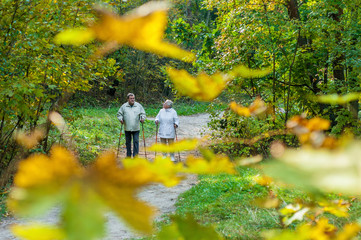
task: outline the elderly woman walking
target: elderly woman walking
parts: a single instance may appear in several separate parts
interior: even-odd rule
[[[179,124],[179,119],[177,115],[177,112],[172,108],[173,104],[174,103],[170,100],[166,100],[163,104],[163,109],[161,109],[156,117],[155,122],[156,125],[160,124],[159,125],[159,136],[161,140],[161,143],[166,144],[170,144],[174,142],[175,134],[175,128],[177,128]],[[175,162],[174,153],[170,154],[171,158],[172,161]]]

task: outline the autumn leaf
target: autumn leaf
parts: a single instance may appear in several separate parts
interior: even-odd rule
[[[361,153],[360,149],[361,143],[357,141],[354,141],[343,147],[331,150],[327,149],[316,149],[308,147],[304,147],[297,149],[286,149],[285,152],[274,161],[270,162],[264,166],[264,170],[268,175],[302,187],[310,191],[314,191],[318,189],[323,191],[336,192],[347,194],[355,194],[357,195],[361,193],[361,173],[355,169],[359,169],[359,157]]]
[[[248,107],[244,107],[240,105],[239,105],[235,102],[231,102],[230,105],[229,104],[231,110],[240,116],[248,117],[252,116],[256,116],[261,114],[265,112],[267,110],[267,106],[265,105],[264,101],[259,98],[256,98],[252,104]]]
[[[309,132],[320,130],[327,130],[330,126],[330,121],[322,118],[316,117],[310,119],[306,119],[304,115],[298,115],[300,116],[295,116],[288,120],[286,125],[288,129],[292,129],[295,133],[297,135]]]
[[[282,222],[287,226],[294,222],[295,221],[301,221],[303,220],[305,215],[310,209],[307,207],[306,207],[299,209],[300,210],[294,212],[293,214],[289,216],[285,216],[282,218]]]
[[[175,87],[180,94],[191,97],[192,99],[200,101],[210,101],[214,99],[221,93],[228,83],[228,79],[220,73],[217,73],[210,76],[205,73],[201,73],[196,77],[194,77],[185,70],[178,70],[168,67],[167,72]]]
[[[56,127],[59,131],[63,140],[65,140],[67,147],[69,148],[73,147],[73,143],[72,142],[73,140],[71,135],[69,131],[66,123],[62,116],[57,112],[53,111],[49,113],[48,118]]]
[[[161,156],[157,156],[152,163],[147,160],[143,158],[137,157],[133,159],[123,159],[122,161],[124,168],[129,170],[130,168],[142,169],[142,171],[148,171],[150,172],[149,176],[151,177],[150,181],[161,183],[168,187],[172,187],[178,184],[182,178],[178,173],[183,171],[183,163],[174,163],[168,158],[164,158]]]
[[[203,157],[195,157],[191,155],[187,156],[186,163],[187,167],[184,172],[190,173],[203,174],[207,174],[228,173],[233,174],[237,171],[235,171],[235,166],[230,160],[227,156],[221,155],[217,155],[212,152],[208,150],[201,149],[201,150]]]
[[[86,184],[82,184],[82,182],[76,182],[69,187],[69,191],[67,196],[62,203],[61,226],[67,237],[67,239],[87,240],[92,239],[101,239],[105,234],[105,229],[104,227],[105,219],[104,215],[105,209],[104,205],[100,198],[92,188],[92,186]]]
[[[54,41],[56,44],[60,44],[71,45],[80,46],[88,43],[92,41],[96,38],[95,32],[88,29],[68,29],[61,32],[56,35]]]
[[[360,97],[360,93],[351,93],[341,96],[337,94],[324,95],[320,96],[317,97],[316,101],[323,103],[334,104],[345,104],[352,101],[358,100]]]
[[[322,208],[323,206],[323,211],[328,212],[338,217],[348,217],[349,215],[348,213],[350,205],[348,202],[341,200],[337,200],[333,201],[321,201],[318,203]]]
[[[61,133],[65,132],[67,130],[66,123],[62,116],[57,112],[53,112],[55,111],[51,112],[50,112],[48,117],[51,122],[56,126]]]
[[[260,198],[254,199],[253,204],[259,207],[266,208],[278,208],[281,203],[279,199],[274,197],[270,197],[266,198]]]
[[[211,101],[217,97],[224,89],[230,81],[237,77],[257,77],[264,76],[270,72],[267,70],[254,70],[247,68],[243,66],[239,66],[226,73],[217,72],[212,75],[209,75],[203,72],[199,73],[198,76],[194,77],[185,70],[179,70],[169,67],[167,68],[167,72],[175,87],[180,94],[191,97],[192,99],[200,101]]]
[[[247,166],[255,164],[261,162],[263,159],[262,155],[258,155],[251,157],[247,158],[243,158],[236,161],[236,165],[241,166]]]
[[[14,182],[16,187],[27,188],[36,187],[44,185],[61,186],[63,185],[72,178],[76,177],[80,177],[84,174],[83,170],[78,163],[75,158],[73,154],[69,152],[64,148],[59,146],[56,146],[51,149],[50,153],[50,157],[42,154],[35,154],[24,160],[19,164],[18,171],[14,178]]]
[[[15,185],[10,194],[10,198],[8,200],[8,208],[17,213],[23,215],[34,215],[42,213],[62,200],[66,197],[69,183],[82,177],[84,173],[83,170],[77,162],[74,156],[64,148],[59,146],[54,146],[50,152],[50,157],[42,154],[35,154],[24,160],[19,163],[18,171],[14,178],[14,183]]]
[[[337,147],[341,143],[333,137],[325,135],[323,131],[329,129],[330,125],[330,121],[322,118],[316,117],[310,119],[306,119],[306,117],[303,113],[302,115],[295,116],[288,120],[286,125],[291,131],[293,133],[298,137],[299,141],[303,144],[307,144],[317,148],[327,148],[332,149]]]
[[[148,148],[149,151],[162,152],[167,152],[171,153],[183,151],[188,151],[196,149],[199,144],[199,140],[197,139],[183,139],[185,140],[181,140],[168,145],[159,143],[155,144]]]
[[[186,217],[174,216],[171,217],[172,223],[171,225],[166,226],[165,225],[157,235],[157,239],[162,240],[187,239],[185,240],[198,240],[202,239],[213,240],[219,240],[223,239],[215,230],[212,226],[203,226],[198,223],[192,216],[188,215]]]
[[[265,238],[269,240],[287,240],[291,239],[298,240],[305,240],[312,239],[329,240],[334,239],[335,234],[337,229],[334,225],[330,224],[326,218],[322,218],[317,221],[315,225],[311,225],[310,223],[305,223],[300,225],[294,230],[273,231],[269,231],[268,233],[264,234]]]
[[[20,238],[30,240],[59,240],[66,239],[66,236],[63,230],[58,227],[54,226],[45,225],[39,224],[34,224],[30,225],[15,225],[11,227],[11,231],[12,231],[14,235]]]
[[[94,164],[89,171],[91,182],[94,189],[107,205],[129,224],[131,226],[137,230],[146,233],[150,233],[152,230],[151,220],[155,210],[142,201],[137,199],[136,195],[138,188],[146,185],[152,182],[152,178],[154,175],[149,171],[145,171],[141,166],[129,168],[127,169],[119,168],[116,161],[116,156],[114,152],[109,151],[101,155]]]
[[[237,103],[233,101],[229,105],[230,109],[238,115],[240,116],[249,117],[251,116],[251,112],[249,108],[245,107],[242,106],[237,104]]]
[[[351,240],[355,238],[359,233],[361,230],[361,225],[358,223],[349,223],[351,224],[347,224],[343,227],[342,231],[338,232],[338,233],[335,239],[340,240]]]
[[[271,72],[271,70],[270,68],[260,69],[251,69],[243,65],[238,65],[228,72],[228,74],[232,79],[236,77],[247,78],[259,78],[263,77],[267,75]]]
[[[12,191],[7,206],[16,213],[26,215],[44,212],[56,203],[63,203],[64,230],[67,236],[77,236],[72,239],[89,239],[93,236],[100,237],[104,229],[104,221],[102,215],[106,207],[112,209],[133,228],[144,233],[150,233],[152,229],[151,221],[154,213],[154,209],[136,198],[136,193],[139,188],[156,181],[171,185],[179,181],[176,169],[160,171],[155,170],[156,166],[151,167],[140,164],[125,169],[118,166],[115,153],[107,152],[100,156],[91,167],[84,169],[79,165],[72,153],[61,147],[56,146],[51,149],[50,157],[42,154],[36,154],[20,162],[18,171],[14,179],[15,186]],[[157,163],[157,167],[168,167],[170,163]],[[73,221],[79,218],[85,218],[80,225]]]
[[[272,178],[268,176],[263,176],[257,175],[253,177],[253,181],[260,185],[264,186],[268,186],[272,184],[273,183],[273,179]]]
[[[86,29],[71,29],[58,34],[54,40],[57,44],[67,44],[80,45],[89,42],[94,38],[111,45],[113,47],[103,47],[102,54],[107,52],[103,49],[115,50],[114,43],[121,45],[127,45],[143,51],[154,53],[166,57],[176,58],[184,61],[191,62],[195,60],[195,56],[193,53],[183,50],[175,45],[163,41],[165,28],[167,23],[167,11],[168,5],[164,2],[149,2],[123,16],[119,16],[108,10],[99,7],[96,9],[99,16],[99,21]]]
[[[22,131],[18,131],[14,133],[14,138],[18,144],[19,144],[27,148],[28,149],[30,149],[36,146],[39,142],[39,141],[43,139],[45,135],[45,131],[42,129],[38,129],[38,128],[31,131],[28,133],[26,133]]]

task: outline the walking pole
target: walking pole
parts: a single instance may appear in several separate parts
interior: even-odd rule
[[[155,142],[157,145],[157,140],[158,128],[158,124],[156,124],[156,142]],[[155,151],[155,158],[157,154],[157,151]]]
[[[176,127],[174,127],[175,132],[176,142],[178,142],[177,135]],[[179,162],[181,162],[180,153],[178,150],[178,154]]]
[[[117,158],[119,153],[120,147],[120,143],[122,134],[123,124],[121,124],[121,128],[119,138],[118,145],[117,154]]]
[[[144,132],[144,126],[142,122],[142,132],[144,145],[145,157],[146,158],[147,158],[146,147],[145,139]]]

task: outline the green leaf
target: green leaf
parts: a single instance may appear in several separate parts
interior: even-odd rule
[[[62,32],[61,32],[55,36],[54,41],[57,44],[69,44],[73,45],[78,46],[88,43],[94,40],[95,36],[94,32],[90,29],[69,29]]]
[[[71,190],[70,195],[66,202],[64,203],[63,220],[63,227],[69,240],[83,240],[98,239],[102,237],[105,233],[104,224],[105,221],[103,215],[101,205],[98,198],[92,190],[86,188],[84,185],[74,185]]]
[[[315,192],[319,191],[338,192],[346,194],[354,194],[359,195],[361,192],[361,175],[359,171],[359,157],[361,154],[361,143],[355,141],[342,148],[332,150],[324,149],[314,149],[305,147],[297,149],[288,149],[280,158],[265,165],[264,170],[266,174],[292,184],[302,187],[308,191]]]
[[[164,227],[158,234],[157,238],[160,240],[171,240],[175,239],[190,240],[218,240],[223,239],[215,230],[212,226],[203,226],[197,223],[197,222],[190,214],[184,218],[177,216],[171,216],[173,223],[169,226]]]
[[[31,225],[25,225],[27,226],[20,225],[16,225],[11,227],[11,229],[15,236],[20,237],[23,239],[32,240],[56,240],[65,239],[65,235],[63,231],[57,227],[55,226],[41,225],[37,224],[33,224]]]
[[[337,94],[324,95],[320,96],[317,97],[317,101],[322,103],[335,104],[345,104],[352,101],[358,100],[360,97],[360,93],[351,93],[341,96]]]

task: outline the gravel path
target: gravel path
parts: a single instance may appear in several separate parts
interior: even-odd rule
[[[190,175],[177,186],[171,188],[167,188],[160,184],[156,184],[146,187],[138,194],[139,198],[147,202],[158,209],[156,220],[161,220],[162,215],[176,211],[174,205],[179,195],[180,194],[186,191],[196,184],[198,178],[194,175]],[[209,114],[195,114],[197,115],[185,116],[180,116],[180,125],[177,130],[178,140],[186,138],[196,138],[207,132],[206,126],[209,121]],[[116,216],[111,213],[106,214],[107,221],[106,226],[107,230],[107,234],[104,240],[123,239],[135,238],[140,237],[124,225]],[[14,237],[8,229],[12,224],[25,223],[29,221],[29,219],[20,219],[11,217],[3,220],[0,224],[0,240],[10,240],[19,239]],[[60,208],[58,207],[48,212],[45,216],[37,219],[31,219],[31,221],[38,221],[50,224],[56,224],[59,218]],[[155,136],[146,140],[146,145],[149,146],[155,142]],[[184,160],[187,153],[181,153],[180,156],[182,162]],[[153,152],[147,154],[150,160],[155,157]],[[144,154],[144,151],[141,147],[140,151],[140,155]],[[125,155],[124,150],[122,148],[121,156]],[[178,160],[178,154],[176,154],[176,159]],[[197,154],[196,152],[192,152],[192,154]]]

